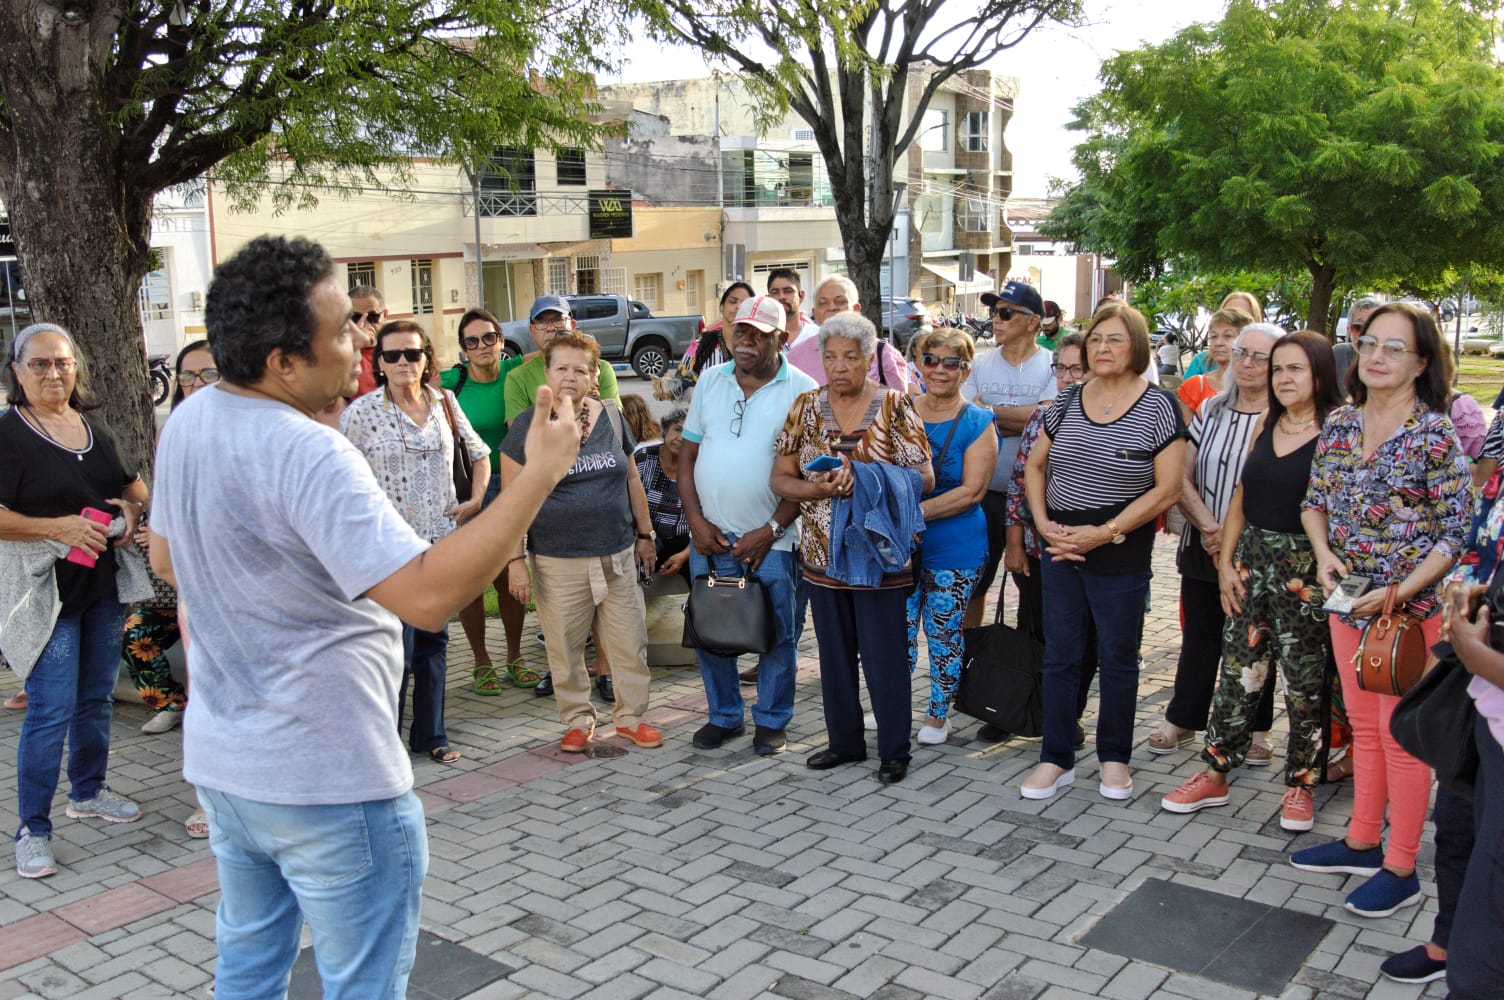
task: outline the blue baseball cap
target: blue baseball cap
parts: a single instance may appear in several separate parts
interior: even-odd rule
[[[555,295],[545,295],[535,299],[529,314],[529,323],[534,322],[540,314],[549,311],[557,312],[564,317],[571,317],[572,315],[569,305],[563,297]]]
[[[1041,297],[1035,288],[1023,281],[1009,281],[999,293],[985,293],[980,296],[980,301],[989,308],[1000,302],[1023,308],[1036,316],[1042,316],[1044,312],[1044,305]]]

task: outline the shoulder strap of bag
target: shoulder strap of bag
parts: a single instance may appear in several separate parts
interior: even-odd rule
[[[606,413],[608,421],[614,430],[618,443],[624,452],[627,452],[623,419],[619,409],[602,399],[601,403],[603,411]]]
[[[938,457],[933,464],[935,474],[938,480],[939,471],[942,466],[952,440],[961,421],[966,412],[964,407],[952,420],[950,429],[943,443]]]
[[[886,343],[880,336],[877,341],[877,364],[880,384],[886,387],[888,386],[885,369],[883,363],[883,350]]]
[[[453,435],[458,439],[458,433],[457,422],[448,393],[441,389],[438,392],[443,410]]]

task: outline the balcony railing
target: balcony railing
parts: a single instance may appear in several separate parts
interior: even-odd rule
[[[479,196],[481,218],[502,217],[538,217],[587,216],[589,212],[589,202],[587,194],[568,194],[540,193],[528,191],[483,191]],[[463,200],[463,215],[468,216],[472,213],[475,199],[466,196]]]

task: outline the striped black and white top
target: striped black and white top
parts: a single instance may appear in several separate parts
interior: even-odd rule
[[[1178,404],[1171,394],[1151,384],[1129,408],[1111,422],[1100,423],[1087,416],[1082,403],[1082,385],[1073,386],[1064,391],[1043,417],[1043,431],[1050,436],[1045,497],[1048,517],[1064,525],[1102,525],[1155,486],[1155,458],[1168,446],[1185,435],[1185,427]],[[1129,533],[1125,545],[1102,546],[1087,554],[1087,567],[1103,572],[1126,572],[1146,565],[1153,542],[1154,521]]]
[[[1189,440],[1196,448],[1196,487],[1199,495],[1219,524],[1224,520],[1241,477],[1253,431],[1264,411],[1242,412],[1223,405],[1214,405],[1208,400],[1190,423]],[[1182,573],[1204,581],[1216,581],[1216,567],[1203,548],[1199,530],[1187,519],[1178,547],[1177,560]]]

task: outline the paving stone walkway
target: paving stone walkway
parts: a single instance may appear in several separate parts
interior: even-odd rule
[[[981,744],[971,719],[943,747],[916,747],[908,780],[886,789],[875,780],[876,761],[817,773],[803,767],[804,756],[824,745],[813,632],[806,632],[789,753],[769,759],[753,756],[747,737],[711,753],[692,748],[689,735],[704,721],[704,691],[694,668],[654,670],[652,722],[665,731],[665,747],[646,751],[612,738],[607,717],[600,735],[629,752],[614,760],[560,754],[552,702],[509,687],[499,698],[470,693],[470,655],[457,625],[452,627],[448,730],[465,759],[447,766],[416,758],[413,765],[427,813],[431,853],[422,924],[427,933],[506,967],[473,997],[919,997],[1064,1000],[1071,997],[1251,999],[1261,994],[1085,945],[1081,939],[1135,890],[1156,879],[1329,919],[1332,925],[1279,996],[1288,1000],[1442,997],[1442,983],[1424,989],[1380,981],[1381,958],[1428,937],[1435,908],[1429,833],[1420,864],[1427,903],[1382,920],[1363,920],[1340,908],[1353,879],[1297,872],[1285,861],[1290,849],[1342,835],[1351,787],[1321,789],[1315,831],[1294,837],[1278,828],[1284,722],[1276,720],[1276,766],[1237,775],[1229,807],[1182,817],[1161,812],[1158,799],[1199,767],[1191,752],[1152,758],[1141,743],[1168,700],[1179,636],[1172,551],[1167,541],[1157,550],[1153,608],[1146,628],[1134,799],[1114,804],[1095,794],[1097,763],[1088,749],[1075,787],[1048,804],[1021,800],[1016,784],[1037,759],[1038,741]],[[55,809],[58,876],[36,882],[16,878],[8,854],[0,872],[0,999],[211,996],[217,883],[207,842],[186,840],[182,825],[194,802],[180,775],[181,735],[143,736],[144,707],[122,704],[116,710],[109,781],[147,810],[141,823],[108,828],[62,817],[62,791]],[[0,799],[13,811],[19,713],[0,712]],[[524,653],[540,669],[545,659],[530,622]],[[923,713],[928,683],[921,670],[914,683],[916,725]],[[440,995],[415,979],[413,996]],[[0,695],[15,691],[14,677],[3,675]],[[497,622],[490,648],[504,649]]]

